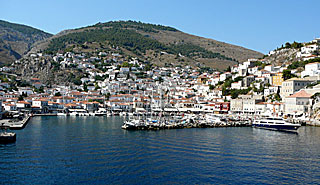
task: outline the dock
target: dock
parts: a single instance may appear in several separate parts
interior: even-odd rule
[[[42,114],[33,114],[33,116],[57,116],[57,113],[44,113]]]
[[[122,129],[129,130],[158,130],[171,129],[175,129],[194,128],[209,128],[234,127],[251,127],[251,124],[243,123],[240,123],[236,124],[199,124],[183,125],[179,124],[171,125],[141,125],[123,126]]]
[[[124,122],[124,125],[120,128],[127,130],[152,130],[173,129],[195,128],[206,128],[227,127],[250,127],[252,126],[252,122],[248,120],[234,120],[230,119],[226,120],[213,121],[192,119],[182,120],[184,119],[175,119],[153,120],[148,120],[145,118],[141,118],[143,119],[135,119],[129,120]]]
[[[6,120],[8,119],[4,120],[0,120],[0,125],[1,125],[0,127],[6,127],[10,129],[11,130],[19,130],[25,128],[25,127],[30,119],[30,118],[29,114],[28,116],[22,119],[23,120],[16,121],[12,119]]]

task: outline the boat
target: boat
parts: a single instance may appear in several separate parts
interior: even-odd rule
[[[98,110],[94,112],[94,116],[103,116],[107,115],[107,110],[103,108],[99,108]]]
[[[60,112],[56,114],[58,115],[56,116],[67,116],[67,113]]]
[[[218,124],[222,123],[222,122],[221,118],[215,115],[211,114],[206,114],[205,118],[207,122],[207,123],[212,124]]]
[[[143,121],[138,119],[134,119],[126,121],[125,120],[123,127],[122,125],[122,129],[130,130],[134,130],[138,128],[139,127],[143,126]]]
[[[294,123],[290,123],[286,121],[282,118],[278,117],[266,117],[266,118],[255,120],[254,121],[252,125],[252,127],[258,128],[262,128],[272,130],[277,130],[290,131],[294,131],[301,127],[301,124]]]
[[[9,128],[6,127],[4,132],[0,132],[0,142],[1,144],[5,144],[12,143],[16,141],[16,133],[8,132],[5,131]]]
[[[73,116],[78,116],[80,115],[76,112],[72,112],[68,115]]]

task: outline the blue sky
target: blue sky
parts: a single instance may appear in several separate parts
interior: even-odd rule
[[[94,24],[98,22],[105,22],[113,20],[135,20],[145,22],[171,26],[188,33],[242,46],[251,49],[265,53],[287,42],[297,41],[302,42],[309,41],[316,37],[320,37],[320,15],[317,10],[320,6],[320,1],[316,0],[270,0],[266,1],[256,0],[165,0],[158,1],[144,0],[66,0],[0,0],[0,19],[32,26],[54,34],[65,29],[70,29]]]

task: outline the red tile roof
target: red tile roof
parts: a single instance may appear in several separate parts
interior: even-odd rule
[[[293,98],[300,97],[309,98],[313,95],[307,93],[306,91],[302,90],[288,97],[289,98]]]

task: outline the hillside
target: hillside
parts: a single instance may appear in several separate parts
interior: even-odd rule
[[[19,24],[10,23],[2,20],[0,20],[0,64],[9,64],[18,59],[19,59],[31,49],[33,44],[38,41],[39,41],[43,40],[53,35],[42,31],[31,27]]]
[[[76,53],[87,52],[96,52],[101,51],[108,52],[118,48],[122,54],[137,57],[143,60],[147,60],[158,65],[163,65],[166,63],[180,63],[183,65],[187,65],[199,63],[204,65],[222,70],[227,68],[229,65],[233,65],[238,62],[242,62],[250,58],[258,58],[264,56],[261,53],[237,46],[229,44],[184,33],[174,28],[160,25],[149,24],[132,21],[118,21],[114,22],[100,23],[94,25],[77,29],[69,30],[64,31],[50,38],[43,42],[39,42],[32,51],[44,50],[48,53],[55,53],[59,51],[72,51]]]
[[[271,64],[275,66],[287,66],[297,62],[302,61],[308,60],[307,57],[299,56],[298,58],[299,53],[301,53],[301,48],[307,45],[313,44],[312,42],[302,43],[295,42],[291,43],[288,42],[284,44],[276,49],[269,52],[269,54],[264,56],[264,60]],[[310,53],[305,56],[309,55],[313,55],[313,53]]]

